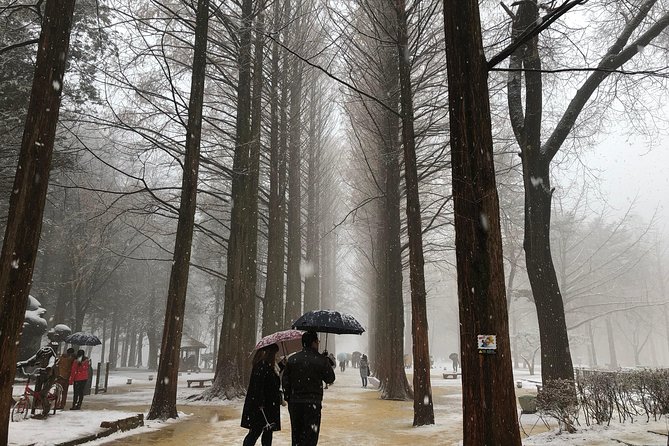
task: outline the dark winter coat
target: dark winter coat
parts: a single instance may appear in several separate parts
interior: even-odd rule
[[[288,403],[321,403],[323,398],[323,382],[330,384],[335,381],[335,376],[332,364],[326,357],[311,349],[305,349],[289,357],[287,365],[283,373],[283,385],[285,394],[285,398]]]
[[[279,431],[281,427],[280,424],[280,408],[281,402],[280,383],[280,379],[275,370],[274,366],[265,361],[261,361],[253,367],[243,409],[241,421],[241,426],[248,429],[258,430],[263,429],[266,424],[265,418],[259,407],[263,407],[264,413],[268,421],[272,426],[272,431]]]

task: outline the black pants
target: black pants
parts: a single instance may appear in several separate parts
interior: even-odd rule
[[[321,420],[321,403],[289,403],[289,409],[291,425],[292,446],[317,446]]]
[[[366,387],[368,383],[368,379],[367,376],[361,376],[362,384],[363,387]]]
[[[262,434],[261,443],[262,446],[271,446],[272,442],[272,436],[273,432],[270,430],[266,430],[262,429],[258,430],[250,429],[248,433],[243,442],[243,446],[255,446],[257,440]]]
[[[80,408],[83,400],[84,395],[84,391],[87,381],[88,380],[83,380],[79,381],[75,381],[74,386],[73,407]]]

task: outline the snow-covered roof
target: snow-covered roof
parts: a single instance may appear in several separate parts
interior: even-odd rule
[[[187,349],[185,348],[193,349],[202,349],[207,348],[207,345],[206,345],[190,336],[186,334],[182,334],[180,349]]]

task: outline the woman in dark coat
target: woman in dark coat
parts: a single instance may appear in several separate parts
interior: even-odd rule
[[[250,430],[243,442],[243,446],[254,446],[258,438],[262,436],[261,441],[261,446],[271,446],[272,440],[272,431],[280,431],[280,408],[281,404],[280,379],[275,363],[278,347],[275,343],[257,351],[253,359],[253,367],[242,413],[241,426]]]

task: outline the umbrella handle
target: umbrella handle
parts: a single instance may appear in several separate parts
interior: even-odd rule
[[[326,338],[325,342],[326,340],[325,345],[325,350],[327,351],[328,335],[328,333],[326,333]]]
[[[265,422],[266,422],[265,429],[267,428],[271,428],[271,425],[268,420],[265,414],[264,409],[261,408],[260,410],[263,415]]]

